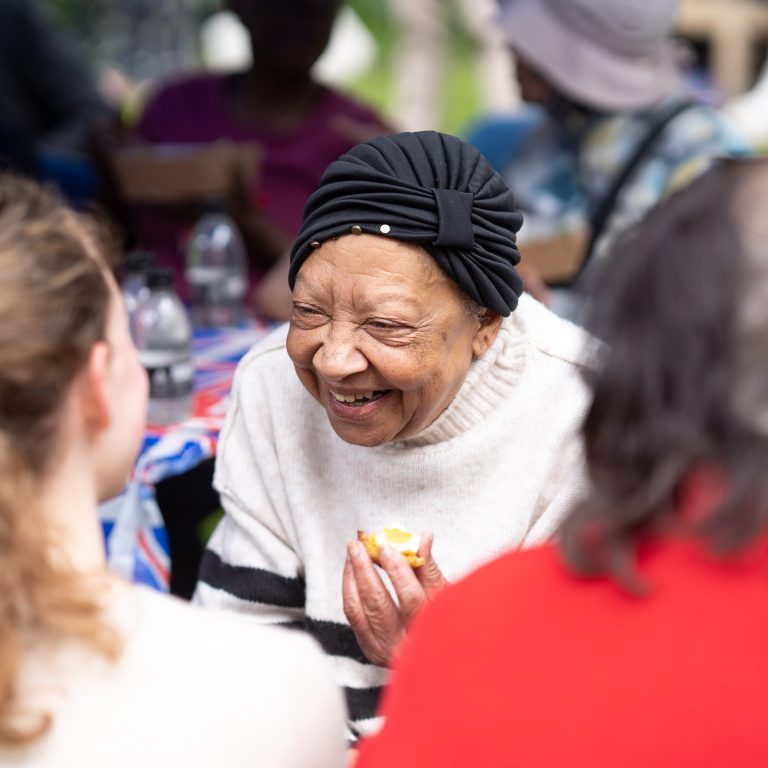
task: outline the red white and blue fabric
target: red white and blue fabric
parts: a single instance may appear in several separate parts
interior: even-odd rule
[[[215,455],[219,432],[223,424],[235,369],[240,359],[272,326],[263,322],[254,322],[243,328],[196,331],[194,340],[195,384],[193,411],[191,417],[182,423],[167,427],[148,425],[143,446],[129,484],[121,495],[102,505],[100,511],[110,568],[129,580],[147,585],[161,591],[169,591],[171,562],[167,533],[155,497],[154,486],[163,479],[189,471],[203,461]]]

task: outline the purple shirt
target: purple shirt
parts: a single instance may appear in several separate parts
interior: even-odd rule
[[[333,130],[333,118],[341,115],[362,123],[382,125],[382,130],[387,130],[380,116],[370,109],[330,89],[325,89],[313,113],[291,133],[277,133],[257,123],[244,122],[233,115],[227,95],[228,80],[240,75],[196,74],[165,84],[149,101],[138,127],[138,135],[150,143],[202,143],[225,139],[236,141],[258,141],[262,150],[261,166],[252,188],[252,196],[269,219],[291,235],[299,231],[305,200],[316,189],[326,166],[354,145],[349,139]],[[168,222],[163,226],[156,216],[142,216],[140,224],[142,244],[157,251],[177,250],[176,267],[180,266],[179,244],[184,235],[176,222],[171,234]],[[159,260],[168,262],[167,253],[162,253]]]

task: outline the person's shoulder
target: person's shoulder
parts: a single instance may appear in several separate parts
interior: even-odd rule
[[[138,609],[128,613],[133,621],[126,622],[123,676],[128,690],[149,686],[159,702],[177,702],[168,714],[168,729],[177,738],[180,731],[210,718],[205,713],[206,707],[216,707],[210,733],[190,735],[206,749],[214,742],[233,752],[233,765],[250,765],[247,755],[258,756],[260,764],[287,766],[314,764],[308,750],[317,749],[319,766],[329,764],[329,758],[343,755],[343,703],[330,663],[315,640],[301,630],[263,625],[242,614],[207,609],[131,584],[129,593]],[[301,733],[307,744],[298,744],[294,734]],[[193,764],[204,764],[204,757],[198,756]]]
[[[525,335],[532,347],[545,356],[582,370],[593,368],[593,354],[596,344],[595,340],[581,327],[557,315],[528,294],[523,294],[520,298],[517,308],[510,317],[510,324]]]
[[[337,89],[330,87],[326,87],[326,92],[325,103],[330,113],[337,114],[343,114],[357,120],[385,125],[385,120],[371,105]]]
[[[238,366],[238,371],[252,370],[271,369],[276,366],[283,367],[290,364],[290,360],[287,355],[286,344],[289,327],[289,323],[281,323],[255,344],[243,357]]]
[[[287,322],[277,327],[253,346],[239,362],[234,378],[233,389],[238,398],[262,398],[265,390],[278,393],[281,399],[289,398],[295,401],[296,394],[305,392],[295,372],[293,364],[287,352],[286,343],[289,327]]]
[[[250,617],[236,613],[202,608],[170,595],[162,594],[141,586],[134,586],[132,590],[135,594],[139,607],[137,625],[142,633],[148,633],[155,650],[164,646],[174,649],[177,655],[185,652],[179,647],[180,638],[191,653],[200,658],[209,652],[217,656],[217,665],[226,664],[238,668],[245,660],[251,668],[258,665],[256,658],[270,659],[269,663],[291,669],[318,664],[321,668],[325,664],[321,650],[307,634],[297,630],[259,624]],[[218,655],[226,648],[227,659],[219,659]],[[249,675],[248,670],[242,670],[242,675]]]
[[[254,696],[249,684],[257,684],[263,689],[273,685],[272,690],[263,690],[261,695],[270,696],[277,702],[284,698],[277,689],[285,687],[295,696],[302,695],[323,699],[335,705],[335,682],[329,662],[314,639],[299,629],[259,624],[250,616],[222,610],[208,609],[138,586],[133,586],[139,608],[136,613],[135,632],[127,637],[135,643],[134,651],[146,660],[151,653],[156,665],[173,675],[193,674],[201,686],[207,680],[212,687],[231,687],[235,682],[243,697]],[[229,695],[237,695],[233,689]]]
[[[666,163],[670,170],[663,192],[667,195],[683,187],[708,169],[713,161],[719,158],[734,157],[748,157],[754,153],[746,141],[720,111],[706,104],[694,103],[675,117],[662,135],[656,153],[659,159]]]
[[[735,127],[721,111],[708,104],[694,101],[672,119],[660,139],[659,146],[661,150],[674,158],[698,151],[714,156],[746,155],[751,153],[748,143],[739,133]]]
[[[560,560],[556,544],[548,543],[526,549],[507,552],[483,564],[456,584],[456,599],[462,600],[479,592],[485,592],[508,582],[525,584],[527,590],[532,580],[548,577],[563,578],[565,572]]]
[[[494,631],[489,623],[488,606],[504,606],[504,611],[494,614],[500,623],[506,623],[510,614],[522,621],[520,612],[525,611],[531,594],[538,595],[548,594],[560,590],[570,579],[554,544],[548,543],[527,549],[511,551],[485,563],[440,593],[425,612],[427,620],[425,630],[447,638],[458,631],[457,616],[469,634],[475,633],[480,629]]]

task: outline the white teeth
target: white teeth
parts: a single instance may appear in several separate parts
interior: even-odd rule
[[[331,392],[332,396],[339,402],[352,403],[358,402],[364,400],[368,400],[373,399],[374,391],[371,391],[363,393],[346,395],[332,391]]]

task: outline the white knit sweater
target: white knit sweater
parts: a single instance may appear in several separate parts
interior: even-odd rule
[[[397,521],[414,531],[434,531],[434,558],[447,578],[452,581],[509,548],[536,544],[549,538],[585,483],[578,431],[588,403],[588,390],[581,377],[586,337],[583,332],[525,295],[514,313],[504,321],[492,348],[472,365],[459,394],[434,423],[417,436],[373,448],[346,444],[332,430],[324,411],[299,382],[285,348],[286,326],[257,345],[241,362],[235,380],[233,398],[219,446],[215,479],[226,513],[210,541],[202,566],[196,599],[206,605],[224,606],[256,615],[264,622],[302,622],[334,659],[355,732],[368,733],[375,725],[374,713],[386,670],[367,663],[343,614],[341,584],[347,542],[361,529],[373,531]]]
[[[53,717],[51,732],[28,746],[0,747],[0,765],[4,768],[286,768],[338,768],[344,764],[344,704],[334,681],[332,666],[315,642],[288,630],[258,626],[238,616],[205,611],[141,586],[116,585],[104,598],[104,614],[120,634],[123,645],[121,656],[114,662],[99,657],[92,648],[76,640],[38,644],[27,652],[19,676],[20,703],[35,713],[48,711]]]

